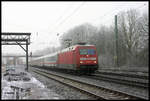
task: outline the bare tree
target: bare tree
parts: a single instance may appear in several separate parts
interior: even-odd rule
[[[149,44],[143,40],[147,40],[148,36],[148,20],[146,14],[144,14],[141,18],[138,12],[134,9],[130,9],[129,11],[125,12],[120,12],[119,15],[118,23],[119,27],[118,30],[119,28],[119,34],[122,34],[122,37],[123,45],[127,46],[125,48],[127,51],[125,55],[126,55],[127,59],[127,64],[134,66],[138,64],[140,62],[140,58],[138,59],[139,52],[143,49],[140,48],[144,47],[143,48],[147,45]],[[143,45],[144,44],[146,45]]]
[[[87,23],[80,25],[75,27],[71,29],[66,33],[62,36],[61,44],[64,45],[65,41],[64,43],[64,40],[69,39],[71,39],[72,40],[71,45],[72,45],[76,44],[80,42],[84,42],[89,43],[90,39],[89,38],[91,37],[96,33],[97,29],[97,28]]]
[[[134,59],[131,58],[138,52],[136,52],[138,43],[139,36],[138,29],[136,25],[137,25],[138,16],[138,12],[134,9],[130,9],[129,11],[125,12],[121,12],[119,15],[119,22],[118,20],[119,25],[119,29],[121,33],[122,33],[124,37],[122,37],[125,43],[124,43],[126,47],[127,51],[127,57],[130,57],[126,60],[128,60],[129,64],[132,64],[130,63],[134,61],[130,61]]]
[[[148,37],[149,39],[148,35],[149,31],[148,33],[149,27],[148,22],[149,24],[148,15],[147,13],[143,13],[142,17],[139,18],[138,22],[138,26],[137,26],[139,30],[140,36],[139,42],[140,41],[138,48],[141,49],[145,47],[148,47]]]

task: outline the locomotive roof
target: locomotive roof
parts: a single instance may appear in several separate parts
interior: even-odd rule
[[[65,52],[68,51],[73,50],[78,46],[95,46],[93,45],[85,44],[87,45],[76,45],[68,47],[62,50],[61,51],[61,52]]]

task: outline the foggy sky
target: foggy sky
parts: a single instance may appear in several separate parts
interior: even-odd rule
[[[130,8],[134,8],[142,12],[147,11],[148,13],[148,2],[2,2],[2,32],[30,32],[31,34],[31,45],[29,45],[29,52],[34,52],[37,50],[41,50],[47,47],[53,46],[57,47],[60,46],[58,39],[59,39],[60,35],[61,35],[69,30],[75,26],[85,23],[89,23],[97,27],[101,25],[105,25],[108,26],[113,23],[114,17],[114,15],[121,11],[126,11],[130,9]],[[11,46],[5,45],[7,46],[2,46],[2,53],[18,53],[25,54],[21,47],[17,46]],[[60,33],[59,37],[56,33]]]

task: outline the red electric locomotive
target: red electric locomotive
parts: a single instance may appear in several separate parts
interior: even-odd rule
[[[98,58],[96,48],[94,45],[74,45],[76,46],[72,46],[63,50],[58,54],[58,58],[57,65],[59,68],[63,68],[79,71],[89,72],[92,73],[96,70],[98,69]]]
[[[30,60],[30,64],[36,66],[34,65],[39,66],[45,66],[49,68],[65,69],[66,70],[77,71],[87,73],[94,73],[98,68],[98,57],[96,49],[97,48],[93,45],[75,45],[70,47],[69,47],[58,52],[57,52],[40,57],[31,61]]]

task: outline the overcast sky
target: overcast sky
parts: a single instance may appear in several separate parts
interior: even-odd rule
[[[105,25],[108,26],[112,23],[114,19],[114,15],[118,13],[120,11],[126,11],[130,9],[130,8],[134,8],[142,12],[147,11],[148,13],[148,2],[2,2],[2,32],[30,32],[31,34],[31,42],[32,42],[29,46],[29,52],[34,52],[37,50],[39,50],[52,46],[58,47],[60,45],[58,40],[61,35],[69,30],[75,26],[85,23],[89,23],[97,27],[101,25]],[[6,45],[5,47],[3,44],[2,49],[2,53],[15,53],[26,54],[20,46],[10,46]],[[59,37],[56,33],[60,33]]]

